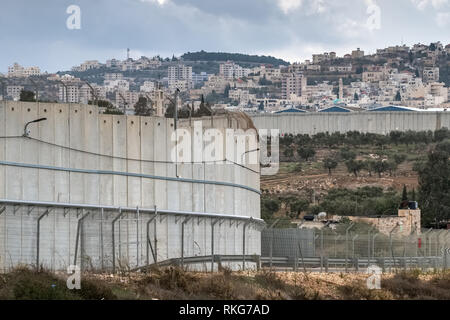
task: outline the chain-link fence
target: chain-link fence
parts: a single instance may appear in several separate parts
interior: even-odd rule
[[[346,271],[351,272],[363,270],[372,265],[376,265],[384,271],[391,271],[395,269],[446,269],[450,264],[450,230],[429,230],[421,233],[408,236],[403,236],[392,233],[388,235],[371,230],[366,233],[347,232],[343,233],[338,233],[330,229],[325,230],[293,229],[264,229],[262,233],[262,266],[278,269],[300,269],[315,271]]]
[[[235,269],[253,268],[259,260],[260,244],[260,233],[264,226],[263,221],[252,217],[231,215],[146,208],[101,207],[93,205],[78,205],[8,200],[0,200],[0,273],[22,265],[45,268],[52,271],[65,270],[71,265],[77,265],[84,271],[101,272],[105,271],[114,272],[138,270],[154,264],[175,264],[198,271],[216,271],[220,265]]]

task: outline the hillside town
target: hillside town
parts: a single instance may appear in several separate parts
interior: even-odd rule
[[[93,104],[103,101],[116,108],[118,112],[129,114],[139,114],[141,110],[136,111],[135,107],[141,97],[152,115],[163,116],[175,92],[179,95],[178,107],[187,106],[198,110],[202,101],[208,103],[212,110],[236,110],[252,113],[319,112],[355,112],[367,110],[378,110],[437,111],[445,111],[449,108],[450,62],[450,45],[437,42],[428,45],[422,44],[394,46],[378,50],[373,54],[367,54],[359,48],[341,57],[334,52],[327,52],[313,55],[312,59],[292,64],[275,58],[241,55],[200,52],[184,54],[180,57],[163,58],[159,56],[134,59],[130,57],[130,48],[126,52],[126,60],[112,59],[102,63],[96,60],[86,61],[68,71],[62,71],[52,74],[42,72],[38,66],[25,67],[17,63],[12,64],[5,75],[0,78],[2,89],[0,99],[21,101],[21,92],[29,91],[28,99],[51,102]]]

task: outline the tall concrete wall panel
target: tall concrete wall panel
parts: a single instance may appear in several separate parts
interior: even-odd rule
[[[313,135],[320,132],[339,132],[344,133],[350,131],[357,131],[366,133],[387,134],[393,131],[405,131],[409,130],[416,131],[434,131],[445,127],[450,128],[450,112],[353,112],[349,113],[316,113],[294,114],[266,115],[256,115],[251,117],[257,129],[280,129],[281,133],[288,134],[308,134]]]
[[[204,154],[202,163],[172,163],[172,157],[174,124],[173,119],[99,114],[95,106],[87,105],[10,102],[2,102],[0,108],[0,199],[52,202],[60,203],[62,207],[54,208],[47,213],[43,207],[0,205],[5,211],[0,214],[0,269],[6,269],[21,263],[32,264],[39,258],[39,264],[54,270],[60,270],[75,262],[85,268],[96,269],[113,267],[113,252],[117,267],[135,267],[154,260],[152,252],[148,249],[146,223],[151,218],[150,214],[139,214],[138,208],[181,211],[244,216],[260,218],[260,210],[259,181],[259,164],[251,165],[249,169],[229,162],[219,161],[206,163]],[[149,227],[149,238],[153,241],[156,226],[157,248],[156,253],[158,261],[181,256],[210,255],[212,250],[212,225],[214,221],[214,254],[241,255],[243,250],[243,222],[196,218],[185,221],[181,216],[160,216]],[[226,136],[226,127],[248,129],[242,119],[225,116],[213,118],[207,117],[200,120],[203,126],[202,134],[208,134],[208,128],[219,128],[221,140]],[[120,215],[118,211],[62,208],[67,203],[78,204],[136,208],[136,212],[123,214],[112,229],[112,221]],[[248,226],[246,238],[246,254],[260,254],[259,233]],[[25,123],[43,117],[48,120],[29,125],[30,137],[22,137]],[[193,121],[181,120],[178,125],[192,132]],[[179,179],[192,179],[198,182],[184,182]],[[41,217],[38,237],[37,219]],[[185,233],[181,240],[183,221]],[[183,240],[184,246],[183,253],[180,246]]]

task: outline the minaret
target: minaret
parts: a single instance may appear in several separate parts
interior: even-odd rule
[[[341,77],[339,80],[339,97],[338,97],[341,101],[343,98],[343,81]]]
[[[130,50],[131,49],[127,48],[127,60],[131,59],[130,58]]]
[[[164,103],[164,93],[161,89],[157,88],[159,89],[155,91],[155,102],[156,116],[159,117],[164,117],[165,112]]]

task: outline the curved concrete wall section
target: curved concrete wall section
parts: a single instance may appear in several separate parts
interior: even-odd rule
[[[171,160],[172,148],[176,145],[170,138],[174,131],[173,119],[146,117],[100,115],[96,107],[88,105],[11,102],[1,102],[0,107],[0,199],[36,201],[121,207],[157,208],[163,210],[202,212],[260,218],[260,187],[259,164],[253,164],[246,167],[231,162],[174,164]],[[30,211],[29,207],[16,208],[7,204],[4,211],[0,216],[0,269],[10,267],[18,263],[36,261],[36,221],[44,209]],[[60,269],[72,263],[76,230],[81,213],[76,209],[64,210],[63,206],[52,211],[42,219],[41,248],[40,263],[53,269]],[[144,213],[138,220],[135,213],[128,213],[119,219],[117,230],[116,259],[124,259],[131,267],[145,262],[145,247],[133,257],[122,248],[145,243],[145,222],[152,216]],[[199,250],[204,256],[211,253],[211,219],[197,218],[186,222],[184,228],[184,256],[197,255]],[[174,217],[167,216],[157,222],[158,244],[158,261],[180,257],[181,236],[181,223]],[[215,254],[242,254],[243,247],[242,234],[243,223],[222,222],[215,225]],[[86,219],[81,237],[84,253],[100,250],[99,228],[105,224],[109,226],[118,212],[111,211],[102,218],[98,210]],[[204,130],[212,126],[224,132],[228,128],[247,129],[249,124],[234,116],[223,116],[214,118],[206,117],[201,120]],[[247,228],[245,252],[260,255],[260,239],[258,229]],[[30,138],[22,137],[25,123],[43,117],[48,120],[29,125]],[[94,268],[101,268],[98,252],[90,256]],[[190,130],[195,119],[179,121],[180,127]],[[112,243],[101,248],[111,256]]]
[[[299,114],[269,115],[256,115],[251,117],[257,129],[280,129],[280,134],[314,134],[324,132],[339,132],[343,133],[351,131],[357,131],[366,133],[387,134],[393,131],[405,131],[409,130],[416,131],[434,131],[445,127],[450,128],[450,112],[357,112],[353,113],[321,113]]]

